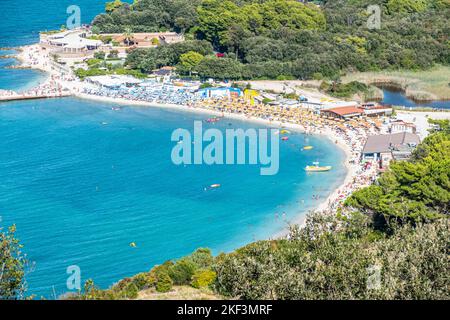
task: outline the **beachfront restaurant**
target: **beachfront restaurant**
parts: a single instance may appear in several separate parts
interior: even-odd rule
[[[383,168],[387,166],[391,160],[404,160],[408,159],[415,148],[420,142],[419,136],[411,133],[404,132],[402,133],[375,135],[369,136],[367,139],[362,152],[362,160],[372,160],[380,162],[380,168]]]
[[[338,107],[329,109],[325,109],[320,111],[321,114],[327,117],[330,117],[338,119],[347,120],[354,118],[357,118],[363,115],[364,112],[363,109],[359,108],[355,106],[345,106],[343,107]]]

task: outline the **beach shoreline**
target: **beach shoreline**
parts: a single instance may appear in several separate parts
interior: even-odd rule
[[[63,79],[59,79],[59,72],[52,67],[51,58],[47,51],[42,48],[39,44],[34,44],[21,47],[17,56],[22,65],[48,73],[47,84],[53,81],[61,87],[65,88],[70,91],[71,95],[75,98],[114,104],[141,107],[149,107],[208,115],[226,117],[226,118],[255,123],[275,128],[285,128],[299,133],[320,136],[328,139],[344,152],[344,166],[346,170],[346,174],[343,180],[326,198],[321,200],[314,209],[307,212],[303,212],[297,211],[296,217],[289,224],[297,224],[303,226],[305,222],[307,214],[312,211],[326,211],[330,204],[339,200],[340,190],[353,181],[357,175],[358,166],[356,163],[352,164],[350,162],[354,157],[351,148],[341,135],[337,135],[330,127],[325,130],[308,128],[300,124],[265,119],[239,114],[208,109],[203,107],[163,103],[130,100],[126,99],[101,96],[83,93],[85,84],[72,76],[69,80]],[[286,236],[288,230],[282,230],[274,235],[274,237]]]
[[[171,104],[167,104],[138,101],[130,101],[130,100],[98,96],[79,93],[74,95],[77,98],[89,100],[129,106],[142,107],[159,108],[169,110],[174,110],[184,112],[191,112],[195,113],[216,116],[222,116],[229,119],[251,122],[275,128],[285,128],[303,134],[309,134],[306,128],[298,124],[291,123],[287,123],[252,117],[248,117],[244,115],[216,111],[198,107],[194,107]],[[349,146],[343,140],[340,136],[336,136],[332,130],[328,130],[324,132],[310,133],[313,135],[323,137],[328,139],[342,150],[344,154],[344,166],[346,170],[346,174],[341,184],[330,194],[317,205],[312,211],[325,211],[330,202],[337,200],[339,194],[339,190],[351,182],[356,175],[358,165],[351,165],[350,161],[352,157],[352,153]],[[306,218],[308,212],[301,212],[299,216],[293,219],[289,224],[297,224],[303,228]],[[275,234],[275,238],[285,236],[287,230]]]

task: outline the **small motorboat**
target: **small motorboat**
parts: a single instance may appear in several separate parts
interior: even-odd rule
[[[214,189],[214,188],[218,188],[222,186],[219,184],[212,184],[210,187]]]
[[[130,245],[130,247],[134,248],[138,247],[137,246],[135,242],[131,242]]]
[[[282,134],[287,134],[291,133],[287,130],[284,129],[279,132]]]
[[[282,137],[281,140],[283,141],[287,141],[290,139],[287,137]]]
[[[302,149],[305,150],[312,150],[313,148],[313,146],[306,146]]]
[[[314,162],[312,166],[306,166],[305,169],[308,172],[324,172],[329,171],[333,168],[330,166],[319,166],[319,162]]]

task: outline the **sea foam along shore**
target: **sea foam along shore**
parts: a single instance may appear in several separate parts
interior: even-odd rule
[[[41,70],[49,73],[49,77],[60,86],[68,89],[74,96],[79,98],[126,105],[163,108],[167,109],[207,114],[227,117],[227,118],[253,122],[272,127],[284,127],[296,132],[309,134],[320,135],[331,140],[344,151],[345,155],[344,164],[347,170],[346,176],[341,185],[334,190],[328,197],[318,204],[315,211],[328,211],[331,203],[336,203],[339,199],[342,190],[353,182],[357,176],[359,167],[356,154],[342,136],[337,134],[331,127],[323,130],[307,127],[300,124],[286,123],[253,117],[247,116],[242,114],[226,113],[198,107],[190,107],[181,105],[169,104],[153,103],[141,101],[132,101],[118,98],[102,97],[83,93],[85,84],[77,79],[72,75],[63,77],[58,70],[54,68],[48,51],[43,49],[39,44],[35,44],[22,47],[18,56],[19,61],[25,66]],[[300,211],[291,223],[296,224],[303,225],[306,217],[306,212]],[[275,237],[283,236],[286,232],[275,235]]]

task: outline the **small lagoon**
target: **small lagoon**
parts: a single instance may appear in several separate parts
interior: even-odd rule
[[[416,102],[406,97],[403,91],[389,87],[379,87],[383,90],[384,96],[383,100],[381,101],[383,104],[387,104],[399,106],[404,106],[408,108],[425,107],[429,108],[450,109],[450,100],[420,102]]]

